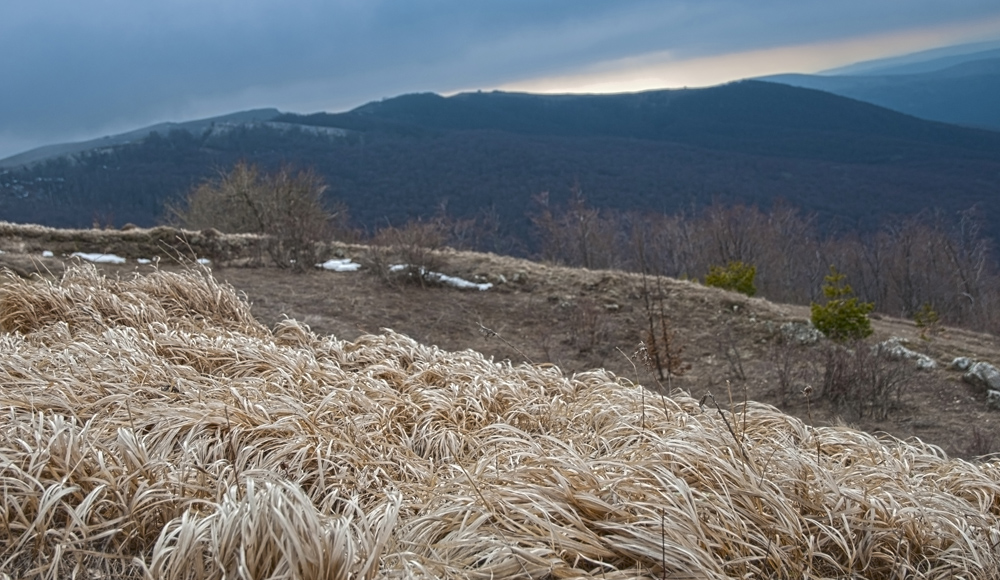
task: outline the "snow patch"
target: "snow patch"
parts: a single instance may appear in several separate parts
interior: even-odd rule
[[[332,259],[320,264],[316,264],[316,267],[327,270],[339,272],[350,272],[357,271],[361,266],[361,265],[352,261],[348,258],[342,259]]]
[[[428,271],[421,267],[419,271],[421,277],[430,282],[434,282],[454,287],[460,289],[476,289],[482,291],[486,291],[493,287],[493,283],[476,283],[458,277],[450,276],[438,272]],[[401,272],[411,268],[411,266],[406,264],[397,264],[389,267],[389,271],[393,273]]]
[[[198,260],[197,258],[197,263],[204,265],[208,265],[211,263],[209,259],[203,258],[199,258]]]
[[[52,251],[46,250],[41,253],[42,257],[54,257],[54,255]]]
[[[126,259],[122,257],[112,254],[93,253],[73,252],[70,257],[77,257],[84,260],[95,263],[118,264],[122,264],[126,263]]]

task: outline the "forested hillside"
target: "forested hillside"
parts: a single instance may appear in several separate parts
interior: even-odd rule
[[[976,205],[990,225],[1000,213],[995,183],[1000,172],[1000,134],[931,123],[822,92],[759,82],[743,82],[714,88],[599,96],[547,96],[500,93],[474,93],[445,98],[434,95],[412,95],[370,104],[340,115],[281,116],[282,128],[261,124],[230,125],[194,134],[184,131],[153,135],[141,141],[0,173],[0,218],[62,226],[153,224],[161,218],[164,204],[242,158],[271,169],[286,163],[316,170],[329,183],[328,199],[346,204],[356,227],[369,229],[436,214],[444,203],[452,216],[468,218],[486,211],[497,217],[504,235],[528,241],[531,222],[526,213],[534,196],[547,191],[554,202],[568,200],[575,185],[595,208],[669,213],[704,206],[715,200],[767,207],[780,198],[806,212],[815,211],[823,227],[873,228],[887,216],[934,206],[952,214]],[[317,131],[323,126],[346,129],[342,136]],[[987,233],[996,238],[999,230],[987,224]]]

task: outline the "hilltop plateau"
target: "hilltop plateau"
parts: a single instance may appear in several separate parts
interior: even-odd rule
[[[935,361],[934,369],[919,370],[912,360],[895,371],[890,367],[881,369],[899,392],[885,395],[890,408],[882,419],[842,402],[835,405],[818,396],[823,387],[830,342],[810,333],[808,306],[780,304],[682,280],[615,271],[564,267],[499,255],[451,250],[427,251],[442,273],[493,286],[487,291],[463,290],[390,278],[373,270],[375,247],[334,243],[326,252],[367,266],[353,272],[312,271],[297,275],[275,267],[246,267],[256,236],[223,236],[230,249],[220,252],[217,239],[191,231],[180,245],[172,228],[133,231],[67,230],[7,225],[0,236],[0,266],[57,279],[67,265],[81,260],[69,257],[74,252],[108,252],[128,258],[125,264],[98,264],[108,275],[184,270],[175,257],[183,255],[229,256],[215,265],[214,275],[246,296],[255,317],[269,328],[290,317],[318,333],[348,341],[389,328],[423,343],[454,351],[472,349],[498,360],[553,365],[570,374],[602,367],[657,392],[686,391],[697,399],[710,392],[721,401],[749,399],[771,404],[809,423],[820,425],[848,424],[867,431],[902,438],[917,437],[962,458],[1000,451],[997,411],[988,409],[985,389],[963,382],[963,372],[948,368],[957,357],[1000,365],[1000,343],[994,335],[947,327],[929,334],[910,320],[875,314],[873,344],[892,340]],[[663,379],[635,356],[649,328],[648,296],[655,324],[660,324],[660,305],[683,367],[679,374]],[[161,255],[159,263],[142,265],[134,260]],[[813,397],[802,395],[807,386],[813,388]]]

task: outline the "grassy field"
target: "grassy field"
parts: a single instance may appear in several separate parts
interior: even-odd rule
[[[264,326],[236,290],[201,270],[158,271],[136,276],[106,277],[93,266],[71,266],[55,279],[27,280],[10,275],[0,286],[0,410],[0,483],[5,491],[0,521],[0,571],[11,578],[576,578],[1000,578],[1000,463],[951,460],[937,447],[836,426],[814,427],[773,407],[724,396],[696,399],[681,390],[661,395],[605,370],[565,374],[556,365],[500,362],[471,350],[445,351],[388,331],[342,339],[315,333],[291,319]]]

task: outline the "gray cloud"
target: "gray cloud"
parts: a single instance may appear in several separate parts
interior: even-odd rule
[[[0,115],[0,158],[24,147],[126,129],[163,120],[180,120],[260,106],[274,106],[288,110],[342,110],[376,98],[420,90],[446,91],[478,87],[489,88],[520,79],[568,72],[598,62],[669,49],[682,58],[825,40],[1000,16],[995,0],[970,0],[960,3],[925,0],[819,3],[784,0],[688,0],[680,1],[514,0],[475,2],[464,0],[389,1],[361,0],[276,2],[272,0],[162,0],[152,3],[123,0],[42,0],[5,4],[0,13]]]

